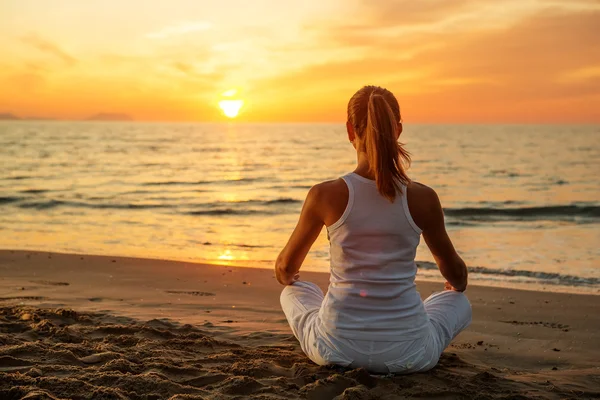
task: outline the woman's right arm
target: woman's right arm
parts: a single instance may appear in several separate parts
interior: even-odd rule
[[[443,277],[449,282],[453,289],[462,292],[467,288],[468,274],[465,262],[461,258],[456,251],[446,231],[442,207],[437,193],[432,189],[419,183],[413,182],[410,186],[408,193],[409,208],[412,216],[416,223],[422,230],[423,237],[435,260]]]

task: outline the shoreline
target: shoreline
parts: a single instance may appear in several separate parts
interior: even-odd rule
[[[221,280],[229,295],[238,298],[240,294],[231,290],[232,274],[241,280],[243,287],[252,288],[257,286],[256,278],[269,278],[260,281],[260,288],[276,294],[277,299],[282,287],[275,279],[274,270],[265,268],[162,259],[133,257],[38,251],[0,249],[0,271],[4,272],[0,281],[4,286],[13,279],[23,278],[23,274],[31,273],[33,280],[22,280],[25,286],[17,285],[13,288],[23,291],[33,283],[45,282],[56,288],[72,286],[69,282],[53,282],[57,279],[44,280],[41,278],[52,278],[52,273],[65,274],[80,273],[82,282],[91,289],[96,283],[101,292],[107,289],[106,285],[127,286],[127,282],[112,281],[119,273],[131,280],[148,278],[144,283],[147,287],[155,278],[165,278],[172,274],[186,276],[175,279],[178,285],[196,281],[193,285],[215,285],[210,279]],[[521,294],[537,297],[559,297],[563,299],[576,297],[594,302],[598,297],[591,293],[571,293],[535,290],[507,287],[470,284],[466,294],[475,294],[480,298],[488,293],[496,293],[503,298],[512,298]],[[443,288],[443,279],[440,274],[439,280],[422,280],[417,277],[415,281],[423,298]],[[301,279],[317,283],[325,293],[329,282],[329,273],[314,271],[300,271]],[[38,269],[38,263],[49,263],[53,265],[50,270]],[[89,282],[90,277],[101,277],[107,281]],[[7,272],[8,266],[15,262],[19,268]],[[209,297],[204,295],[208,291],[190,295],[198,298]],[[27,269],[23,269],[25,262],[30,262]],[[66,261],[66,265],[55,265],[62,261]],[[42,289],[38,285],[33,289]]]
[[[303,398],[374,399],[393,393],[400,397],[423,396],[447,398],[496,398],[492,394],[550,399],[599,397],[600,393],[600,333],[597,324],[600,307],[597,296],[568,294],[470,286],[466,293],[473,306],[473,324],[457,337],[443,355],[438,366],[428,373],[395,377],[373,377],[360,370],[344,370],[315,366],[301,352],[280,308],[279,297],[282,287],[276,281],[271,270],[132,258],[20,251],[0,251],[0,369],[8,377],[0,386],[0,395],[19,389],[19,397],[34,390],[44,390],[58,398],[78,397],[84,393],[118,391],[127,398],[143,398],[134,393],[153,393],[164,399],[186,393],[202,399],[219,393],[274,398]],[[327,289],[328,273],[304,272],[301,277]],[[442,283],[416,282],[422,298],[442,289]]]
[[[470,280],[469,288],[474,286],[481,287],[496,288],[548,293],[555,293],[600,296],[600,287],[591,287],[587,285],[568,285],[552,282],[541,283],[537,282],[517,282],[509,280],[480,279],[476,276],[480,273],[472,270],[489,269],[485,267],[475,266],[469,266]],[[111,258],[118,258],[136,260],[159,261],[194,264],[200,267],[205,266],[245,268],[272,271],[274,268],[268,268],[265,261],[242,260],[232,261],[223,260],[220,264],[211,260],[206,261],[199,258],[187,260],[183,259],[146,256],[142,257],[133,255],[105,254],[93,254],[85,252],[49,251],[23,248],[19,249],[9,248],[10,249],[0,248],[0,252],[24,252],[63,255],[72,255]],[[443,279],[440,274],[434,261],[415,261],[419,270],[415,281],[436,283]],[[329,275],[329,271],[320,271],[313,269],[301,270],[301,274],[312,273]],[[438,277],[424,275],[424,271],[438,273]],[[243,265],[245,263],[253,265]]]

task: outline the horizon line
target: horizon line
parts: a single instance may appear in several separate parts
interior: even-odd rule
[[[117,120],[72,119],[42,118],[17,118],[15,119],[0,119],[0,123],[34,123],[38,122],[51,123],[107,123],[136,124],[216,124],[239,125],[322,125],[336,125],[345,124],[345,121],[257,121],[223,120],[219,121],[215,120],[210,121],[192,120]],[[580,121],[564,122],[520,121],[489,121],[485,122],[479,121],[449,122],[437,122],[415,121],[413,122],[403,122],[403,125],[503,125],[507,126],[514,125],[553,125],[557,126],[572,125],[600,125],[600,121],[590,121],[584,122]]]

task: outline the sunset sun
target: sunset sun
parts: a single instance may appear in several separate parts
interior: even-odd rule
[[[234,118],[238,116],[239,112],[243,105],[244,101],[240,99],[232,99],[237,93],[237,89],[231,89],[221,94],[225,97],[229,97],[229,99],[219,101],[219,106],[222,110],[225,116],[229,118]]]
[[[243,105],[243,100],[223,100],[219,102],[219,105],[225,115],[230,118],[234,118],[238,116],[240,110]]]

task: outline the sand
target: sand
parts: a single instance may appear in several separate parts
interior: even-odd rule
[[[600,398],[600,296],[551,293],[471,286],[468,291],[474,314],[473,324],[445,352],[438,366],[427,373],[405,376],[372,376],[363,370],[316,366],[302,354],[277,303],[281,289],[270,270],[193,264],[169,261],[18,251],[0,251],[0,399],[297,399],[397,399],[414,397],[444,399],[528,399]],[[327,274],[301,273],[302,279],[310,280],[327,289]],[[418,287],[423,297],[442,288],[441,283],[419,282]]]

